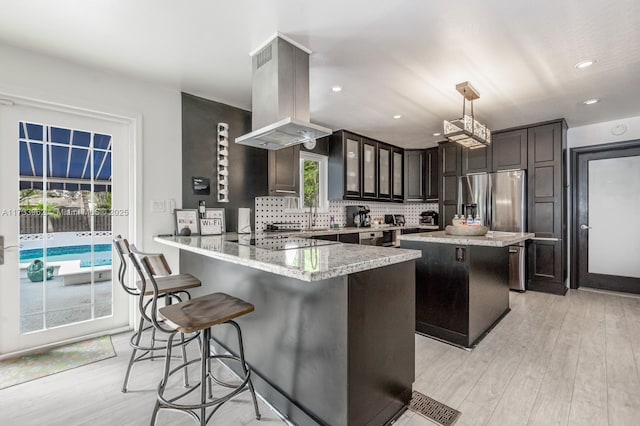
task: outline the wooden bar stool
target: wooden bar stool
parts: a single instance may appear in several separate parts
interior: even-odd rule
[[[157,358],[164,358],[165,354],[155,355],[153,351],[166,350],[167,339],[156,339],[156,330],[148,313],[149,306],[152,302],[153,290],[149,285],[147,289],[143,282],[145,278],[142,276],[140,281],[136,281],[135,287],[127,284],[127,262],[131,257],[130,247],[127,240],[118,235],[114,240],[113,244],[120,259],[120,265],[118,271],[118,280],[123,289],[129,294],[138,298],[138,308],[140,316],[138,329],[132,336],[129,343],[133,350],[127,368],[121,392],[126,393],[131,372],[134,363]],[[165,299],[167,304],[171,304],[174,300],[178,302],[191,299],[188,289],[201,286],[201,281],[189,274],[182,274],[163,277],[156,280],[158,288],[158,297]],[[185,338],[183,334],[181,340],[176,342],[173,346],[182,346],[182,357],[186,362],[186,354],[185,345],[199,337],[198,333]],[[150,343],[143,343],[143,337],[145,333],[150,333]],[[188,387],[188,377],[185,371],[184,384]]]
[[[241,329],[234,319],[254,311],[254,305],[224,293],[211,294],[163,307],[157,310],[152,308],[151,313],[159,316],[151,319],[158,330],[168,334],[163,378],[158,387],[157,400],[152,414],[151,425],[155,425],[159,410],[163,409],[178,410],[187,413],[200,425],[205,425],[222,405],[235,396],[248,389],[252,396],[256,419],[261,420],[254,388],[250,378],[251,372],[245,360]],[[186,361],[181,365],[171,368],[173,340],[177,333],[193,333],[202,331],[202,339],[200,364],[200,382],[179,395],[168,397],[165,393],[170,376],[199,360]],[[170,269],[163,254],[149,254],[138,252],[132,244],[130,251],[138,266],[146,273],[153,288],[153,308],[157,305],[156,300],[160,294],[157,279],[170,274]],[[210,346],[211,336],[211,327],[228,323],[235,328],[238,339],[238,356],[228,354],[212,354]],[[244,374],[239,377],[240,384],[231,384],[221,381],[211,373],[211,359],[219,359],[239,363]],[[212,389],[212,381],[230,390],[222,396],[213,398]],[[200,397],[198,402],[190,403],[185,401],[187,396],[198,387],[200,388]],[[207,408],[212,408],[208,414]]]

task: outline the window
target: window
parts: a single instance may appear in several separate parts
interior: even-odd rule
[[[327,180],[327,171],[328,157],[308,152],[300,152],[300,191],[298,205],[302,209],[308,208],[312,206],[317,207],[318,211],[328,211]]]

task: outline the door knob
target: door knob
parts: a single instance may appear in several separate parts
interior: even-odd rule
[[[583,224],[581,224],[580,227],[581,230],[587,230],[592,228],[593,227]]]

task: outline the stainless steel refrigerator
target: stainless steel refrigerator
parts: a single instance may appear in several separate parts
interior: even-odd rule
[[[459,181],[459,213],[475,216],[479,214],[482,224],[489,227],[492,231],[515,232],[527,232],[526,201],[526,172],[522,170],[515,170],[462,176]],[[524,291],[526,275],[525,242],[509,247],[510,269],[510,287],[515,290]]]

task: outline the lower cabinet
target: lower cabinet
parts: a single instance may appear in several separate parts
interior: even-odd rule
[[[566,276],[566,251],[565,242],[561,240],[546,240],[534,239],[528,243],[528,289],[547,292],[557,294],[565,294],[567,289],[564,283]]]
[[[359,244],[359,233],[350,233],[346,234],[339,234],[338,237],[338,241],[343,243],[358,244]]]

